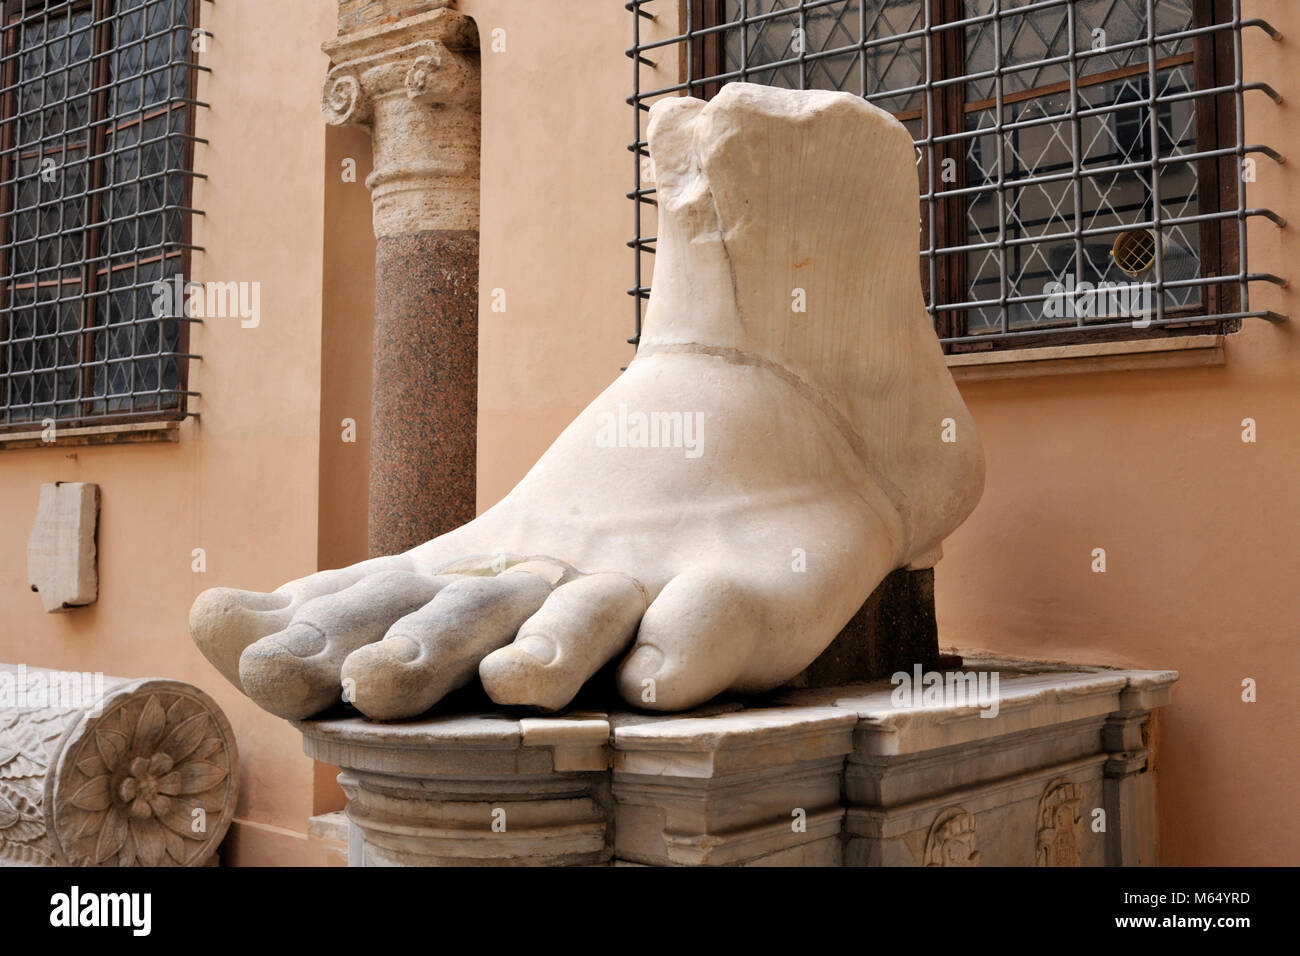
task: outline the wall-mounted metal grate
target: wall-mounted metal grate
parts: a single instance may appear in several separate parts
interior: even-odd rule
[[[1239,0],[631,0],[634,77],[631,103],[635,116],[634,256],[635,345],[639,340],[655,239],[652,233],[654,188],[646,175],[646,114],[655,99],[683,94],[709,98],[730,81],[853,92],[896,116],[912,133],[918,156],[921,280],[926,302],[946,352],[1181,334],[1194,330],[1234,331],[1245,317],[1283,318],[1249,306],[1250,283],[1282,278],[1248,271],[1245,222],[1256,215],[1285,224],[1273,211],[1247,207],[1245,184],[1253,180],[1258,155],[1282,163],[1276,150],[1246,142],[1243,105],[1248,90],[1281,99],[1267,83],[1243,81],[1242,32],[1250,27],[1278,40],[1270,23],[1242,18]]]
[[[193,160],[195,99],[198,52],[208,34],[198,29],[200,0],[7,0],[0,5],[0,319],[0,431],[29,430],[46,422],[80,425],[187,416],[188,322],[180,297],[160,295],[160,289],[184,288],[190,266]]]

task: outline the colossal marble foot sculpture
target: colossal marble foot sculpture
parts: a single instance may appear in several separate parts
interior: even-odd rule
[[[639,352],[626,371],[571,424],[509,495],[471,523],[407,552],[305,577],[268,594],[214,588],[198,596],[190,629],[207,658],[265,709],[291,719],[313,716],[343,697],[373,719],[415,716],[476,676],[494,702],[553,710],[564,707],[598,668],[622,654],[617,686],[627,702],[653,710],[695,707],[723,691],[754,692],[779,686],[815,660],[889,571],[934,564],[942,541],[973,509],[983,488],[983,456],[976,430],[948,372],[920,295],[916,254],[917,196],[913,146],[905,129],[887,114],[850,95],[731,84],[708,104],[684,97],[655,104],[648,133],[656,169],[660,222],[654,286]]]

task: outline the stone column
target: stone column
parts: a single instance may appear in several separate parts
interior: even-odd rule
[[[383,17],[362,15],[371,8],[340,0],[340,36],[322,47],[332,60],[322,96],[322,110],[329,124],[362,126],[373,138],[374,169],[365,182],[371,193],[377,241],[369,501],[369,550],[372,555],[400,552],[469,521],[475,514],[480,104],[478,37],[474,21],[450,9],[451,2],[394,5]]]
[[[164,678],[131,679],[0,664],[0,866],[210,866],[232,820],[238,793],[239,761],[233,730],[217,704],[195,686]]]

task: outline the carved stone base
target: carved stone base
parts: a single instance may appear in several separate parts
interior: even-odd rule
[[[1134,865],[1155,863],[1154,782],[1145,730],[1153,709],[1169,703],[1175,672],[1050,668],[986,660],[967,662],[965,674],[998,675],[997,694],[963,702],[901,698],[890,682],[782,692],[764,704],[722,703],[687,715],[659,716],[620,712],[539,719],[497,713],[434,716],[394,725],[347,718],[300,722],[307,755],[338,766],[348,796],[350,865],[842,865]]]
[[[445,717],[400,724],[376,724],[357,718],[302,722],[306,753],[343,769],[339,780],[349,798],[349,865],[371,866],[470,865],[575,865],[605,862],[612,856],[608,840],[607,752],[608,724],[603,718],[554,720],[513,719],[488,715]]]

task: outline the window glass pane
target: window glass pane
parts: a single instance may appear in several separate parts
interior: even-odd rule
[[[921,90],[890,96],[881,94],[923,85],[925,72],[924,36],[902,37],[925,28],[925,0],[842,0],[799,10],[797,4],[782,0],[727,0],[725,23],[734,25],[723,34],[724,72],[743,72],[746,81],[781,87],[842,90],[868,96],[875,104],[896,113],[920,109],[924,98]],[[802,50],[804,62],[771,67],[784,60],[799,60]]]
[[[6,237],[1,350],[3,354],[2,421],[31,422],[74,415],[80,392],[80,368],[83,326],[81,307],[81,272],[87,215],[91,13],[63,8],[15,29],[15,84],[4,91],[13,141],[3,157],[8,177],[9,214],[5,217]]]
[[[1076,50],[1088,52],[1080,61],[1079,74],[1084,77],[1108,73],[1115,70],[1147,63],[1148,54],[1145,44],[1148,34],[1146,0],[1076,0],[1075,7]],[[1154,5],[1155,35],[1160,36],[1190,29],[1192,25],[1192,0],[1159,0]],[[1192,54],[1193,44],[1189,38],[1157,44],[1157,58]]]
[[[118,0],[107,20],[95,25],[88,4],[53,3],[6,28],[6,52],[13,64],[0,97],[8,136],[3,158],[5,199],[3,264],[0,291],[0,425],[178,408],[180,324],[173,315],[154,314],[155,282],[181,272],[187,177],[185,173],[189,39],[189,0]]]
[[[1081,89],[1081,101],[1089,105],[1133,102],[1133,108],[1083,120],[1084,168],[1151,162],[1153,153],[1149,117],[1145,102],[1149,96],[1149,80],[1144,75]],[[1157,203],[1149,167],[1134,171],[1086,178],[1083,185],[1084,228],[1100,228],[1154,221]],[[1161,220],[1194,216],[1198,210],[1196,163],[1163,164],[1156,180]],[[1196,152],[1196,117],[1194,101],[1187,100],[1157,105],[1159,157],[1163,160]],[[1162,228],[1164,280],[1175,281],[1200,277],[1199,238],[1196,225],[1180,225]],[[1082,272],[1112,281],[1154,280],[1154,268],[1121,270],[1111,256],[1113,241],[1096,241],[1084,247],[1088,260]],[[1158,96],[1169,96],[1194,88],[1191,64],[1157,72]],[[1193,287],[1166,290],[1165,309],[1200,306],[1201,289]]]
[[[972,0],[940,4],[919,0],[846,0],[802,4],[794,0],[697,0],[693,10],[705,13],[695,26],[708,30],[716,14],[724,30],[695,37],[692,76],[696,91],[714,89],[705,72],[734,73],[749,81],[784,87],[838,89],[862,95],[900,117],[918,143],[920,193],[935,180],[935,195],[921,207],[922,285],[937,306],[993,300],[991,304],[938,312],[971,335],[1059,328],[1148,317],[1156,310],[1150,283],[1190,281],[1203,276],[1200,225],[1168,223],[1200,213],[1196,163],[1168,162],[1197,152],[1197,100],[1167,101],[1194,90],[1194,40],[1174,36],[1193,27],[1193,0],[1155,0],[1148,18],[1148,0],[1082,0],[1043,7],[1042,0]],[[1147,291],[1121,314],[1061,315],[1042,301],[1000,304],[999,299],[1042,296],[1071,282],[1139,286]],[[1204,286],[1166,288],[1162,305],[1166,317],[1203,312]],[[927,19],[945,11],[973,21],[946,31]],[[941,140],[932,160],[923,141],[931,120]],[[1156,105],[1152,116],[1149,38],[1154,34]],[[931,219],[935,224],[936,276],[929,269]],[[927,60],[938,82],[926,96]]]
[[[997,300],[1005,292],[1009,298],[1040,295],[1085,282],[1133,286],[1156,281],[1154,221],[1194,215],[1198,212],[1195,164],[1151,166],[1156,150],[1162,159],[1196,152],[1194,101],[1158,104],[1158,143],[1152,144],[1146,45],[1129,51],[1112,47],[1147,38],[1146,0],[1083,0],[1075,5],[1075,50],[1081,54],[1077,76],[1080,111],[1131,102],[1133,107],[1079,118],[1079,198],[1071,178],[1017,185],[1023,181],[1073,173],[1076,164],[1070,108],[1068,63],[1005,74],[1001,134],[997,135],[996,89],[992,78],[967,83],[966,131],[990,131],[967,141],[966,179],[968,187],[996,186],[1000,169],[1005,187],[1000,191],[989,188],[967,204],[968,245],[996,243],[1000,225],[1007,247],[975,250],[965,256],[968,301]],[[1006,66],[1070,54],[1068,14],[1063,6],[1001,17],[1002,64]],[[1043,302],[1010,303],[1006,311],[1008,332],[1148,315],[1155,309],[1149,290],[1120,314],[1098,302],[1084,318]],[[1199,277],[1199,234],[1194,226],[1162,227],[1164,280],[1173,281]],[[1157,45],[1163,60],[1157,74],[1158,96],[1172,96],[1193,89],[1190,40]],[[991,20],[966,27],[967,71],[994,69],[998,61]],[[1161,35],[1190,27],[1190,4],[1176,1],[1156,4],[1155,30]],[[1000,307],[989,305],[967,310],[967,333],[973,335],[1002,331]],[[1165,290],[1165,309],[1194,309],[1202,303],[1199,286]],[[992,13],[993,0],[966,0],[968,17]],[[1073,240],[1074,230],[1114,230],[1131,226],[1121,242],[1119,231]],[[1015,0],[1002,0],[1003,12],[1026,5]],[[1128,171],[1105,172],[1109,167],[1145,164]],[[1121,74],[1107,83],[1098,78]]]

